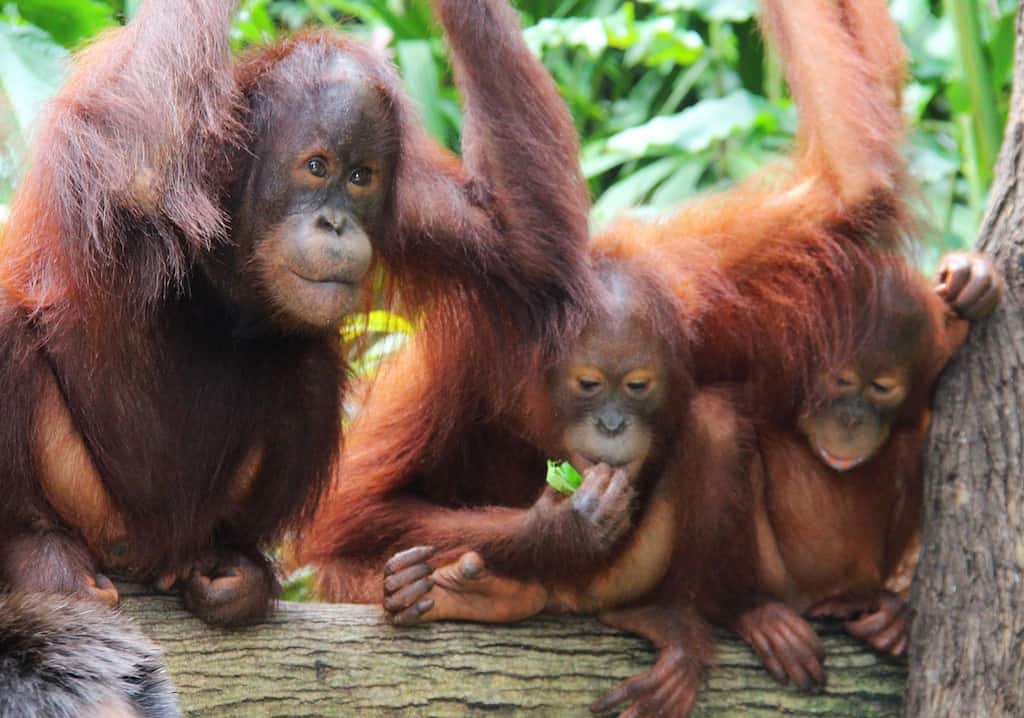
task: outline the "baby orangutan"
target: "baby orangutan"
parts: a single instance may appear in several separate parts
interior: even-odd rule
[[[508,623],[542,612],[596,614],[604,623],[645,636],[660,650],[654,669],[628,680],[595,703],[594,710],[606,710],[628,699],[628,713],[684,715],[693,703],[711,649],[707,626],[694,611],[692,578],[704,574],[703,559],[720,553],[698,544],[706,537],[730,534],[711,523],[743,513],[723,508],[738,473],[737,438],[727,398],[715,391],[695,392],[685,373],[671,368],[688,365],[677,344],[655,329],[673,325],[651,307],[667,305],[649,299],[641,281],[617,267],[604,272],[611,299],[605,316],[594,320],[567,357],[531,393],[527,436],[550,455],[567,458],[585,474],[579,490],[567,497],[548,486],[529,508],[493,507],[459,511],[458,531],[444,531],[440,520],[423,534],[446,539],[444,546],[421,546],[398,553],[386,564],[383,605],[397,624],[453,619]],[[542,461],[522,464],[524,474],[543,470]]]
[[[818,635],[802,616],[840,618],[849,632],[883,653],[899,657],[906,649],[910,613],[906,601],[896,591],[905,589],[916,560],[922,497],[922,453],[926,437],[931,389],[942,369],[967,336],[967,319],[981,319],[993,311],[1001,294],[1001,280],[986,260],[974,254],[951,254],[943,261],[939,285],[932,292],[924,279],[900,261],[881,270],[873,302],[868,302],[857,350],[851,363],[824,374],[816,394],[792,428],[772,424],[758,430],[759,455],[752,467],[757,566],[738,566],[737,580],[755,570],[758,586],[745,611],[731,623],[755,650],[773,676],[784,683],[788,678],[805,691],[825,684],[824,655]]]

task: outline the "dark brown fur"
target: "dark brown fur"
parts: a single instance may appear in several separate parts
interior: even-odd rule
[[[179,578],[203,617],[219,623],[249,622],[264,615],[276,587],[262,552],[311,508],[327,480],[339,446],[340,396],[346,373],[335,328],[309,332],[286,321],[250,269],[260,257],[259,219],[240,205],[248,178],[264,168],[252,150],[275,136],[266,119],[286,87],[313,93],[322,70],[339,57],[352,61],[384,106],[383,144],[398,157],[376,226],[367,227],[377,260],[402,283],[402,301],[413,312],[429,301],[449,318],[472,306],[495,346],[514,347],[560,334],[587,301],[589,276],[581,249],[586,230],[585,186],[575,166],[577,145],[546,112],[556,93],[534,61],[519,59],[519,83],[510,88],[467,86],[466,160],[462,166],[424,137],[388,63],[354,41],[323,33],[304,34],[233,61],[228,50],[229,1],[221,0],[149,0],[127,28],[107,35],[83,53],[40,130],[38,143],[4,232],[0,271],[0,464],[4,501],[0,513],[0,581],[116,600],[116,592],[96,590],[96,571],[115,571],[172,585]],[[57,466],[88,484],[81,516],[60,511],[47,499],[69,494],[59,486],[45,491],[41,471]],[[225,611],[217,589],[197,602],[195,592],[213,577],[241,585],[237,612]],[[52,560],[33,565],[18,558],[26,542],[56,547]],[[52,429],[69,448],[42,454],[32,447],[53,446]],[[430,331],[461,332],[454,320]],[[504,119],[481,121],[482,106]]]

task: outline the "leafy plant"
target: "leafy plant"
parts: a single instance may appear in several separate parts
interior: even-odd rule
[[[701,191],[730,184],[785,150],[792,141],[795,119],[776,61],[766,53],[755,26],[756,0],[518,0],[528,42],[552,73],[577,122],[583,146],[581,161],[594,196],[593,223],[597,228],[619,212],[633,208],[663,210]],[[908,145],[909,168],[921,186],[921,214],[932,231],[922,262],[928,266],[941,251],[971,242],[983,212],[1007,109],[1013,59],[1015,1],[1006,0],[890,0],[910,53],[912,75],[905,92],[905,108],[912,125]],[[458,142],[462,117],[443,46],[427,0],[243,0],[232,33],[235,47],[274,40],[282,33],[307,24],[331,25],[365,38],[391,53],[429,131],[453,148]],[[0,14],[0,221],[40,107],[60,83],[70,48],[132,16],[141,0],[9,0]]]

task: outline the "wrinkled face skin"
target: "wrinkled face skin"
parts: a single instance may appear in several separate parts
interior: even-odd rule
[[[667,372],[658,341],[640,323],[627,318],[612,327],[588,330],[584,334],[570,357],[549,377],[549,394],[563,430],[561,438],[566,457],[581,473],[598,462],[624,469],[635,478],[648,458],[654,445],[656,428],[662,425],[668,397]]]
[[[275,325],[304,331],[333,330],[342,318],[354,308],[372,258],[371,238],[377,233],[393,175],[398,148],[398,130],[382,96],[353,60],[339,53],[321,71],[316,83],[304,82],[292,87],[280,82],[269,89],[268,130],[261,134],[254,149],[255,161],[244,188],[234,222],[234,235],[238,241],[233,267],[242,278],[243,301],[255,296]]]
[[[910,390],[910,370],[900,366],[871,370],[864,367],[850,366],[828,375],[820,382],[820,399],[799,418],[799,428],[807,437],[814,452],[830,467],[841,472],[855,468],[872,458],[888,439],[892,424]]]

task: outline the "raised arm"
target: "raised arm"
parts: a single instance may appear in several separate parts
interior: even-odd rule
[[[705,279],[693,283],[703,340],[695,352],[699,376],[706,381],[754,379],[761,392],[768,391],[763,406],[787,404],[814,381],[822,366],[832,365],[856,344],[856,319],[865,311],[879,266],[898,259],[890,250],[902,247],[913,226],[905,205],[905,168],[899,151],[902,129],[899,101],[904,55],[894,23],[882,0],[762,0],[762,26],[767,42],[778,50],[797,105],[799,124],[796,150],[790,166],[773,166],[725,192],[700,199],[649,234],[644,246],[653,266],[677,267],[681,277],[690,271]],[[627,245],[639,230],[626,222],[598,243]]]
[[[461,0],[440,0],[434,3],[450,44],[456,80],[464,95],[463,159],[471,178],[495,195],[500,210],[510,224],[509,231],[522,234],[520,242],[536,236],[536,240],[555,249],[582,248],[586,243],[589,194],[579,166],[579,148],[574,124],[548,72],[527,48],[514,12],[503,0],[480,2]]]
[[[882,0],[762,0],[762,28],[765,36],[780,55],[792,93],[801,114],[798,134],[800,174],[823,178],[848,210],[885,194],[899,191],[903,165],[898,151],[903,129],[900,101],[905,55],[896,26]]]
[[[76,57],[72,73],[45,116],[5,234],[5,270],[21,275],[9,285],[32,287],[38,294],[20,299],[34,304],[51,305],[73,299],[52,294],[54,286],[66,285],[76,300],[92,299],[124,283],[130,283],[136,296],[159,297],[170,280],[180,280],[194,251],[207,247],[225,228],[218,194],[229,159],[226,150],[239,131],[236,118],[237,96],[228,41],[228,28],[234,0],[147,0],[127,27],[107,34]],[[138,227],[141,218],[150,224],[146,236],[130,236],[125,227]],[[48,272],[61,272],[61,281],[48,281]],[[40,241],[40,237],[57,237],[60,241]]]
[[[490,310],[509,314],[533,338],[548,336],[551,329],[562,325],[565,314],[586,303],[590,291],[586,259],[588,192],[579,167],[579,150],[574,125],[552,79],[526,46],[515,14],[504,0],[435,0],[434,4],[450,44],[456,80],[464,98],[463,165],[445,159],[423,135],[406,143],[400,163],[397,208],[402,221],[402,263],[429,283],[453,280],[472,289]]]

